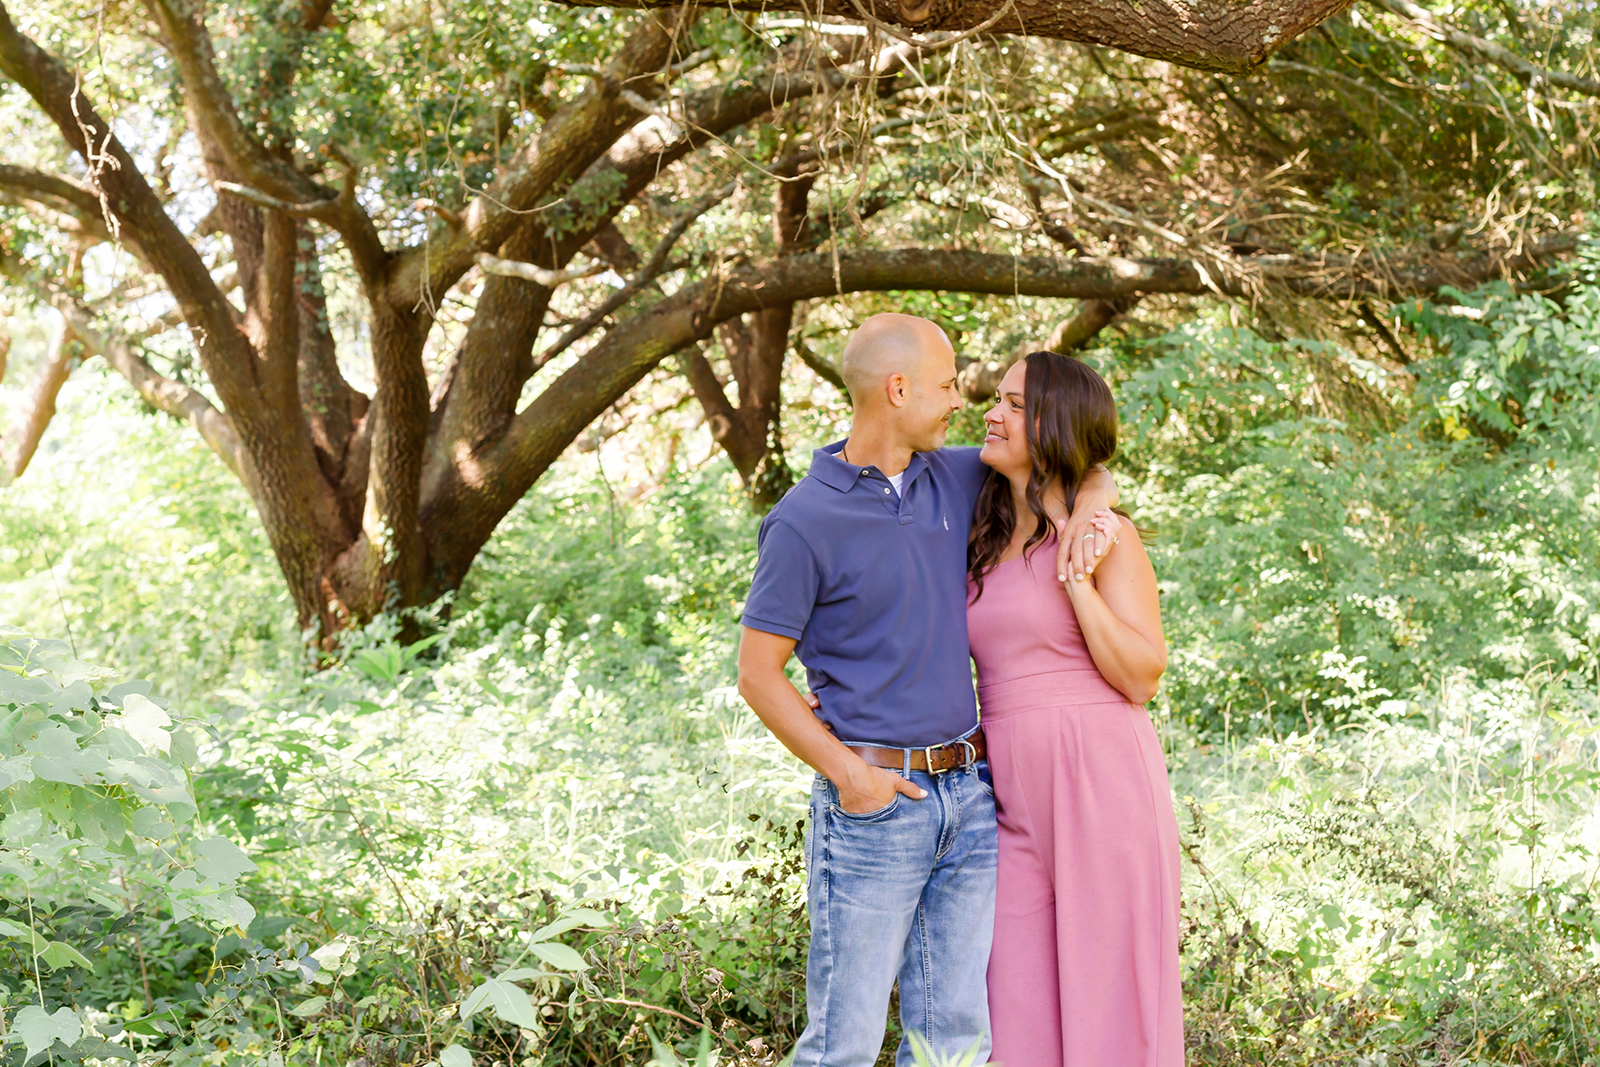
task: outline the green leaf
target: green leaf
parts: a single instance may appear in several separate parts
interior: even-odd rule
[[[585,970],[589,967],[580,954],[567,945],[556,942],[538,943],[531,946],[532,951],[541,959],[558,970],[571,972]]]
[[[580,926],[611,926],[609,917],[599,912],[587,909],[575,909],[565,913],[554,921],[535,931],[530,937],[530,944],[545,941]]]
[[[473,1060],[470,1054],[466,1049],[459,1045],[452,1044],[441,1051],[439,1055],[440,1067],[472,1067]]]
[[[329,1001],[328,996],[314,996],[290,1009],[290,1014],[297,1017],[309,1017],[317,1014],[325,1008]]]
[[[40,955],[40,959],[53,971],[69,966],[79,966],[93,970],[93,964],[76,949],[66,943],[52,940]]]
[[[257,867],[233,842],[221,837],[213,837],[196,842],[194,849],[201,857],[194,865],[194,872],[214,882],[234,883],[242,875],[256,871]]]
[[[82,1022],[70,1007],[59,1008],[53,1015],[36,1005],[29,1005],[20,1009],[11,1022],[11,1033],[23,1041],[27,1059],[51,1047],[57,1039],[69,1045],[76,1043],[82,1032]]]
[[[19,676],[11,670],[0,671],[0,702],[20,704],[40,703],[48,699],[54,690],[46,680],[34,677],[26,678]]]
[[[460,1006],[460,1016],[464,1021],[486,1006],[490,1006],[501,1019],[526,1029],[536,1029],[540,1024],[539,1017],[527,995],[520,988],[505,981],[490,978],[476,988]]]
[[[118,725],[137,740],[151,753],[169,754],[172,739],[168,729],[172,722],[166,711],[142,694],[130,693],[123,698],[123,713]]]

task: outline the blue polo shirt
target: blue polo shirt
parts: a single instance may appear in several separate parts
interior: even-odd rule
[[[818,714],[842,741],[918,748],[947,741],[969,733],[977,723],[966,623],[966,566],[968,537],[976,499],[987,472],[974,447],[913,454],[898,494],[882,472],[840,461],[837,443],[815,451],[810,471],[770,512],[760,527],[758,562],[742,620],[745,627],[794,638],[812,690],[822,701]]]

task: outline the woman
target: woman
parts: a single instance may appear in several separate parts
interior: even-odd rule
[[[1059,581],[1054,571],[1054,531],[1070,510],[1084,472],[1111,459],[1117,440],[1116,410],[1108,384],[1082,362],[1050,352],[1035,352],[1009,370],[985,419],[988,432],[980,457],[991,469],[977,507],[969,553],[969,639],[978,674],[980,706],[999,813],[999,850],[995,940],[988,973],[994,1060],[1011,1067],[1173,1067],[1184,1062],[1179,965],[1179,841],[1160,744],[1142,704],[1153,696],[1167,661],[1154,572],[1132,522],[1105,511],[1095,521],[1119,542],[1088,579]]]

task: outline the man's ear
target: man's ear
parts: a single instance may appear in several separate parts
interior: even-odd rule
[[[897,372],[891,374],[886,381],[886,393],[889,403],[894,407],[902,407],[907,402],[909,391],[909,382],[905,376]]]

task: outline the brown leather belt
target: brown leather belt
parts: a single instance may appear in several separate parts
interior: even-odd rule
[[[963,740],[942,745],[910,750],[910,769],[937,775],[966,766],[986,758],[986,749],[984,736],[981,728]],[[901,771],[905,767],[905,749],[851,745],[847,747],[872,766]]]

